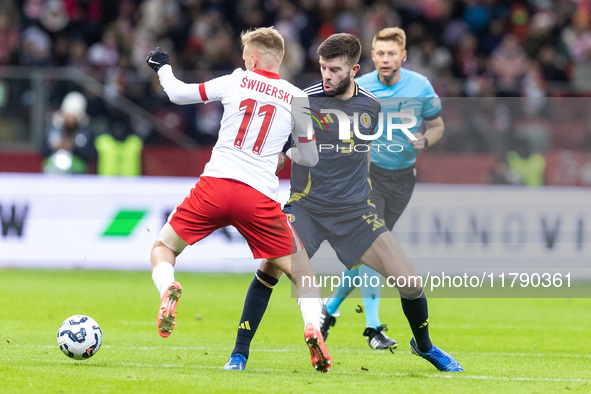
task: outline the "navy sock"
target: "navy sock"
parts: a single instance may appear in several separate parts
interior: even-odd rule
[[[409,299],[401,297],[402,308],[412,330],[417,346],[422,352],[426,352],[431,349],[432,345],[429,335],[428,326],[428,308],[426,296],[423,293],[419,298]]]
[[[277,285],[278,279],[266,274],[260,270],[258,270],[248,290],[245,300],[234,349],[232,354],[240,353],[248,359],[250,344],[253,338],[265,312],[273,289],[262,283],[259,278],[271,286]]]

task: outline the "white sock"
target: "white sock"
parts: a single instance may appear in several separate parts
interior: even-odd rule
[[[320,320],[322,309],[322,300],[318,296],[310,294],[306,294],[298,299],[298,304],[301,310],[302,315],[304,322],[304,326],[311,322],[315,329],[320,329]]]
[[[162,297],[162,295],[167,289],[170,284],[175,281],[174,272],[174,268],[172,264],[167,262],[164,262],[157,264],[152,273],[152,278],[156,287]]]

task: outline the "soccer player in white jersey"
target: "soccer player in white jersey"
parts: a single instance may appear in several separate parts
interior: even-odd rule
[[[157,321],[160,336],[168,337],[175,325],[176,306],[183,287],[174,279],[174,266],[176,258],[187,245],[192,245],[222,227],[232,225],[245,237],[255,258],[265,258],[288,275],[296,285],[296,294],[305,324],[305,338],[311,353],[313,366],[322,373],[330,370],[330,358],[319,329],[322,304],[319,288],[303,288],[302,277],[315,275],[303,247],[277,200],[278,180],[275,174],[279,154],[290,134],[298,144],[288,152],[292,160],[307,166],[314,166],[319,159],[310,118],[305,108],[292,112],[292,98],[307,97],[304,92],[279,77],[278,73],[284,54],[284,38],[273,28],[260,28],[242,34],[243,58],[247,70],[237,69],[231,74],[199,84],[187,84],[174,77],[168,54],[157,48],[148,55],[146,62],[157,72],[161,84],[171,101],[177,104],[203,103],[218,100],[225,106],[218,139],[213,149],[211,158],[199,180],[182,203],[176,207],[163,227],[151,251],[152,277],[161,295],[161,304]]]

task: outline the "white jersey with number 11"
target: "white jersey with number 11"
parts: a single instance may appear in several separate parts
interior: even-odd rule
[[[162,85],[172,102],[179,104],[220,101],[224,107],[218,139],[212,151],[212,155],[204,170],[202,176],[234,179],[247,184],[274,200],[278,200],[278,179],[275,173],[278,157],[295,124],[294,136],[296,141],[307,142],[311,128],[311,119],[304,115],[307,111],[307,96],[303,91],[281,78],[277,74],[260,70],[252,71],[237,69],[232,73],[200,84],[186,84],[173,77],[171,66],[164,66],[158,73]],[[299,106],[292,111],[292,102]]]

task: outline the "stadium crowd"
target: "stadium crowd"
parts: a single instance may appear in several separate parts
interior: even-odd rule
[[[504,153],[516,140],[515,123],[550,118],[548,130],[524,133],[530,149],[541,153],[552,148],[552,122],[560,120],[552,117],[550,97],[582,97],[591,92],[591,2],[583,0],[456,0],[320,0],[0,0],[0,66],[77,67],[104,82],[104,97],[123,96],[160,117],[164,117],[199,143],[210,144],[215,142],[221,107],[209,106],[173,108],[143,62],[150,49],[159,46],[174,54],[172,62],[183,80],[204,81],[243,65],[236,38],[243,29],[274,25],[286,40],[286,56],[281,70],[282,76],[302,88],[318,79],[316,50],[319,43],[334,32],[349,32],[360,37],[363,47],[360,75],[373,70],[370,55],[372,36],[383,27],[401,26],[407,33],[408,60],[402,66],[427,76],[444,102],[444,115],[447,126],[445,139],[435,148],[443,151]],[[589,118],[576,123],[579,137],[568,149],[591,151]],[[49,105],[58,106],[69,89],[55,89]],[[451,98],[489,98],[470,101],[474,111],[464,111],[467,101],[444,101]],[[105,111],[90,100],[88,110],[91,117]],[[145,133],[146,143],[161,142],[156,133]],[[528,102],[515,105],[514,97],[529,98]]]
[[[235,38],[243,29],[274,24],[288,42],[286,63],[282,71],[286,77],[300,81],[304,73],[316,71],[316,46],[333,32],[349,32],[360,37],[364,45],[364,71],[370,70],[368,59],[371,37],[382,27],[401,26],[408,34],[409,59],[405,67],[419,72],[437,82],[439,96],[478,95],[492,89],[500,95],[533,94],[532,90],[541,89],[551,94],[590,91],[591,47],[590,5],[588,1],[564,0],[554,1],[540,0],[518,1],[469,0],[455,1],[446,0],[396,1],[372,0],[182,0],[21,0],[0,0],[0,29],[3,45],[0,49],[0,64],[32,66],[74,66],[97,72],[103,71],[126,94],[133,79],[128,74],[148,75],[142,64],[149,49],[159,45],[178,54],[175,60],[179,69],[229,71],[242,65]],[[449,81],[461,80],[460,85]]]

